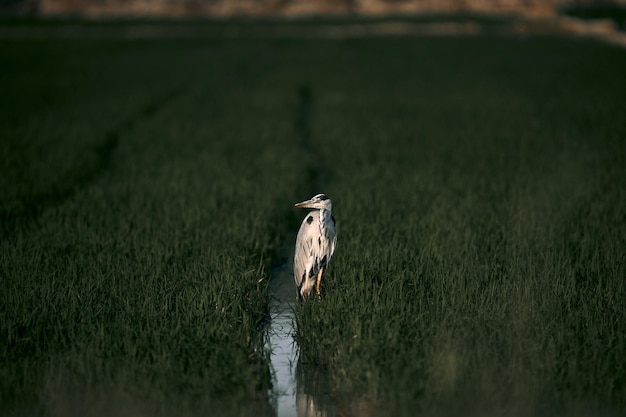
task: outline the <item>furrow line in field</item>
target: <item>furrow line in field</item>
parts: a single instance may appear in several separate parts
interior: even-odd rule
[[[271,366],[273,374],[274,394],[276,398],[276,416],[282,417],[300,414],[302,405],[310,400],[310,394],[303,388],[311,383],[317,386],[326,381],[317,381],[326,377],[324,373],[311,370],[299,361],[299,349],[294,338],[296,331],[294,305],[296,294],[293,273],[293,248],[297,230],[293,230],[286,234],[286,239],[276,250],[273,262],[269,269],[271,278],[270,288],[270,316],[263,319],[257,329],[265,332],[271,353]],[[295,140],[302,155],[303,167],[307,173],[302,182],[302,192],[308,195],[324,192],[331,179],[330,171],[321,155],[315,142],[313,125],[315,108],[314,93],[308,85],[304,84],[297,90],[299,95],[295,124]]]
[[[20,228],[29,227],[48,209],[61,204],[89,185],[93,183],[110,168],[112,158],[122,136],[132,131],[138,122],[147,120],[155,115],[158,111],[162,109],[182,92],[173,89],[153,100],[104,134],[103,141],[92,147],[82,162],[75,167],[52,187],[46,191],[33,196],[24,201],[22,210],[16,212],[0,213],[0,231],[3,239],[11,238]]]
[[[323,192],[330,182],[331,178],[331,171],[326,165],[324,160],[316,150],[315,140],[312,127],[315,108],[314,93],[308,85],[302,85],[299,90],[299,102],[298,117],[296,125],[298,138],[298,144],[300,149],[306,156],[305,160],[310,161],[306,168],[309,173],[306,186],[308,193],[312,195]]]

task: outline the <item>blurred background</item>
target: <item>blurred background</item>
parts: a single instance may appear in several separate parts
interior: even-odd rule
[[[599,0],[319,0],[315,1],[305,0],[1,0],[0,11],[4,14],[21,14],[47,16],[64,15],[75,15],[95,17],[114,16],[220,16],[252,15],[257,16],[293,16],[317,14],[365,14],[436,13],[492,13],[519,14],[540,17],[554,16],[565,11],[596,17],[623,19],[626,1],[622,0],[605,1]]]

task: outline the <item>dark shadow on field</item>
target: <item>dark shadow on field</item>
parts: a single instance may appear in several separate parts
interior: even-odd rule
[[[138,122],[146,120],[152,117],[160,110],[182,93],[176,90],[167,92],[161,96],[157,97],[135,113],[130,115],[118,125],[104,133],[102,142],[94,146],[88,151],[80,164],[79,164],[47,191],[25,198],[21,205],[22,209],[18,211],[0,213],[0,232],[3,239],[10,237],[20,228],[27,227],[38,219],[47,209],[61,204],[81,190],[94,182],[109,169],[115,151],[119,144],[121,137],[133,130]]]

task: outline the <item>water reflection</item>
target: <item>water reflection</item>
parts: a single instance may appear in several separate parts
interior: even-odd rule
[[[293,325],[294,321],[293,310],[290,304],[286,303],[273,306],[273,311],[271,324],[269,341],[271,356],[271,364],[273,372],[273,394],[276,400],[276,412],[278,417],[288,417],[297,416],[296,403],[296,384],[294,376],[295,365],[297,358],[297,349],[294,340]]]
[[[338,415],[336,406],[330,394],[330,389],[323,371],[314,365],[299,362],[296,369],[296,382],[297,390],[296,399],[297,417],[334,417]]]
[[[276,403],[275,407],[277,417],[333,417],[337,415],[336,408],[329,393],[329,388],[323,371],[314,365],[305,363],[299,359],[297,346],[294,339],[294,318],[292,305],[288,304],[274,306],[269,339],[269,346],[271,350],[271,363],[273,371],[273,393]]]
[[[273,372],[273,388],[271,393],[275,400],[276,417],[334,417],[338,415],[336,408],[329,394],[329,387],[323,371],[311,364],[306,363],[299,358],[297,345],[294,338],[295,330],[295,321],[293,305],[295,301],[295,288],[291,271],[291,262],[286,262],[272,271],[272,282],[270,287],[273,297],[271,308],[271,322],[269,330],[268,344],[271,354],[271,365]]]

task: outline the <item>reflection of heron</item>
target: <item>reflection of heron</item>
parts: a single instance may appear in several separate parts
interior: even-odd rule
[[[294,261],[294,274],[298,298],[302,300],[309,295],[314,285],[319,296],[321,279],[329,264],[334,252],[336,243],[336,232],[335,221],[331,213],[332,209],[331,200],[324,194],[317,194],[309,200],[296,204],[295,207],[317,209],[308,213],[304,219],[299,230],[296,241]]]
[[[370,397],[352,398],[343,396],[336,390],[332,389],[332,383],[326,369],[313,362],[308,362],[299,357],[295,370],[296,390],[296,407],[297,417],[341,417],[348,416],[371,417],[382,415],[381,408]]]
[[[331,393],[329,377],[323,369],[316,365],[304,363],[299,359],[296,369],[296,409],[298,417],[336,417],[347,414],[341,412],[341,405],[336,404]]]

